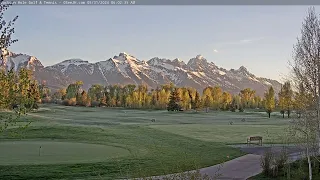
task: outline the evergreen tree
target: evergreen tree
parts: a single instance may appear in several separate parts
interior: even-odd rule
[[[180,102],[179,94],[177,88],[174,88],[173,92],[172,90],[169,98],[169,101],[167,105],[167,110],[170,111],[177,111],[181,110],[181,108],[179,104]]]

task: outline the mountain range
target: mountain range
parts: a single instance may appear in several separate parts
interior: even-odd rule
[[[1,66],[8,70],[12,68],[16,71],[22,68],[27,68],[32,70],[35,77],[38,81],[43,82],[50,88],[55,90],[66,86],[71,83],[79,80],[83,81],[83,88],[87,89],[94,84],[108,85],[119,84],[125,85],[126,84],[145,84],[151,88],[155,88],[160,85],[172,82],[177,86],[185,86],[195,88],[201,92],[206,86],[219,86],[224,90],[234,94],[238,93],[245,88],[250,88],[256,90],[256,94],[262,96],[269,87],[273,86],[276,92],[280,91],[281,83],[275,80],[255,76],[251,73],[243,66],[238,69],[233,69],[227,70],[217,66],[200,55],[190,59],[187,63],[177,58],[172,60],[168,59],[155,57],[147,61],[141,60],[129,54],[123,52],[118,55],[106,60],[94,63],[89,62],[81,59],[69,59],[50,66],[44,67],[40,60],[33,56],[22,54],[17,54],[6,50],[2,50],[3,59],[0,63]]]

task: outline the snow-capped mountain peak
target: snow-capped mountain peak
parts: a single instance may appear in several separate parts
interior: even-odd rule
[[[78,65],[83,64],[87,64],[90,62],[81,59],[75,58],[73,59],[71,59],[65,60],[60,63],[57,64],[71,64]]]
[[[172,62],[173,65],[183,68],[187,67],[186,66],[185,62],[178,58],[175,58]]]
[[[180,62],[179,63],[183,62],[181,59],[177,58],[176,58],[172,61],[176,62]]]
[[[211,69],[215,69],[219,68],[213,63],[209,63],[202,55],[197,55],[196,57],[189,60],[187,64],[188,68],[192,71],[204,71],[209,69],[213,70]]]
[[[68,59],[63,61],[59,63],[49,67],[50,68],[55,69],[59,69],[62,73],[67,74],[71,71],[73,71],[77,69],[81,69],[89,74],[92,74],[93,72],[93,64],[88,62],[88,61],[83,60],[78,58],[74,58],[72,59]]]
[[[124,62],[127,61],[141,61],[139,60],[132,55],[129,54],[125,52],[120,52],[118,56],[114,56],[113,59]]]
[[[167,62],[168,59],[162,59],[158,57],[155,57],[146,62],[150,65],[151,65],[155,66],[160,65]]]
[[[239,71],[244,72],[248,72],[247,68],[243,66],[240,66],[238,70]]]
[[[196,58],[197,59],[201,60],[202,58],[203,60],[203,56],[201,55],[197,55]]]
[[[251,74],[247,69],[246,67],[242,66],[240,66],[240,68],[236,70],[234,70],[235,72],[244,76],[249,77],[255,78],[255,75]]]
[[[43,67],[40,61],[36,57],[25,55],[12,53],[8,51],[3,51],[2,54],[6,56],[2,65],[7,68],[14,67],[15,70],[20,67],[35,68],[35,75],[38,80],[45,81],[53,87],[65,86],[75,81],[80,80],[84,82],[83,88],[88,89],[90,85],[95,84],[109,85],[116,84],[146,84],[151,88],[155,88],[160,85],[172,82],[178,86],[186,86],[195,88],[201,91],[204,87],[218,85],[224,90],[233,93],[239,93],[240,90],[248,87],[256,90],[258,95],[263,95],[264,91],[271,85],[274,86],[275,91],[280,89],[281,84],[277,81],[264,78],[259,78],[252,74],[243,66],[236,70],[232,69],[228,70],[218,67],[212,62],[207,61],[207,59],[200,55],[190,59],[187,64],[183,61],[177,58],[172,60],[164,58],[155,57],[147,61],[141,61],[134,56],[127,53],[123,52],[118,55],[103,61],[93,63],[80,59],[69,59],[48,67]]]
[[[24,68],[25,67],[35,71],[36,68],[43,68],[43,66],[42,64],[36,57],[24,54],[17,54],[13,53],[8,50],[3,48],[2,50],[1,48],[1,54],[3,58],[4,59],[0,60],[0,66],[4,67],[9,70],[12,69],[17,72],[20,68]]]
[[[201,55],[197,55],[196,57],[189,60],[188,62],[188,66],[192,66],[201,64],[206,63],[207,63],[207,60]]]

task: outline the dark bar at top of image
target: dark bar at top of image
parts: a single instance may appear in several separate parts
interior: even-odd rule
[[[136,0],[134,5],[320,5],[320,0]]]

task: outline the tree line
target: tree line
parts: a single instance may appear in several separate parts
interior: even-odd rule
[[[290,82],[285,82],[277,96],[272,86],[266,91],[263,97],[257,96],[255,90],[247,88],[240,91],[239,94],[232,94],[217,86],[204,88],[202,92],[190,87],[176,87],[173,83],[161,85],[154,89],[150,89],[145,85],[137,85],[132,84],[124,85],[111,85],[105,86],[98,84],[92,85],[87,91],[82,89],[83,81],[78,81],[68,85],[67,88],[63,88],[53,92],[44,84],[40,83],[33,79],[32,71],[25,69],[21,69],[18,73],[11,70],[7,72],[3,70],[0,71],[0,107],[9,109],[18,104],[26,104],[27,107],[37,108],[38,103],[56,103],[71,106],[79,106],[94,107],[98,106],[111,107],[119,107],[139,109],[166,109],[169,111],[194,110],[199,110],[204,108],[213,110],[234,111],[238,111],[242,112],[246,109],[264,109],[270,115],[273,111],[278,111],[284,116],[286,113],[289,118],[292,111],[296,111],[298,116],[305,97],[305,91],[303,85],[300,86],[297,92],[293,92]]]
[[[157,109],[180,110],[190,110],[192,109],[197,110],[201,108],[209,108],[215,110],[223,110],[251,108],[263,108],[262,98],[256,95],[255,96],[255,91],[248,88],[243,90],[237,95],[233,95],[228,92],[222,90],[222,88],[218,86],[212,87],[207,87],[203,90],[202,95],[196,89],[189,87],[175,87],[173,83],[161,85],[154,89],[150,89],[145,85],[139,85],[137,86],[132,84],[124,85],[112,85],[104,86],[97,84],[93,85],[86,91],[81,88],[82,82],[78,81],[63,89],[61,89],[53,93],[51,97],[47,97],[48,100],[60,101],[63,105],[96,106],[117,107],[134,108]]]
[[[204,88],[202,92],[190,87],[176,87],[173,83],[161,85],[154,89],[150,89],[145,85],[137,85],[132,84],[124,85],[109,85],[105,86],[98,84],[92,85],[87,91],[81,88],[83,83],[82,81],[78,81],[68,85],[67,88],[62,88],[55,92],[51,93],[49,89],[42,85],[40,90],[42,102],[45,103],[53,102],[69,106],[79,106],[94,107],[98,106],[111,107],[119,107],[139,109],[166,109],[170,111],[193,110],[207,109],[229,111],[238,111],[242,112],[246,109],[264,109],[270,117],[271,112],[278,111],[285,117],[285,113],[289,119],[291,111],[296,111],[298,115],[301,106],[304,89],[302,85],[297,92],[293,91],[290,81],[286,81],[277,95],[272,86],[266,91],[263,97],[256,95],[256,91],[249,88],[246,88],[240,91],[239,94],[232,94],[217,86]]]

